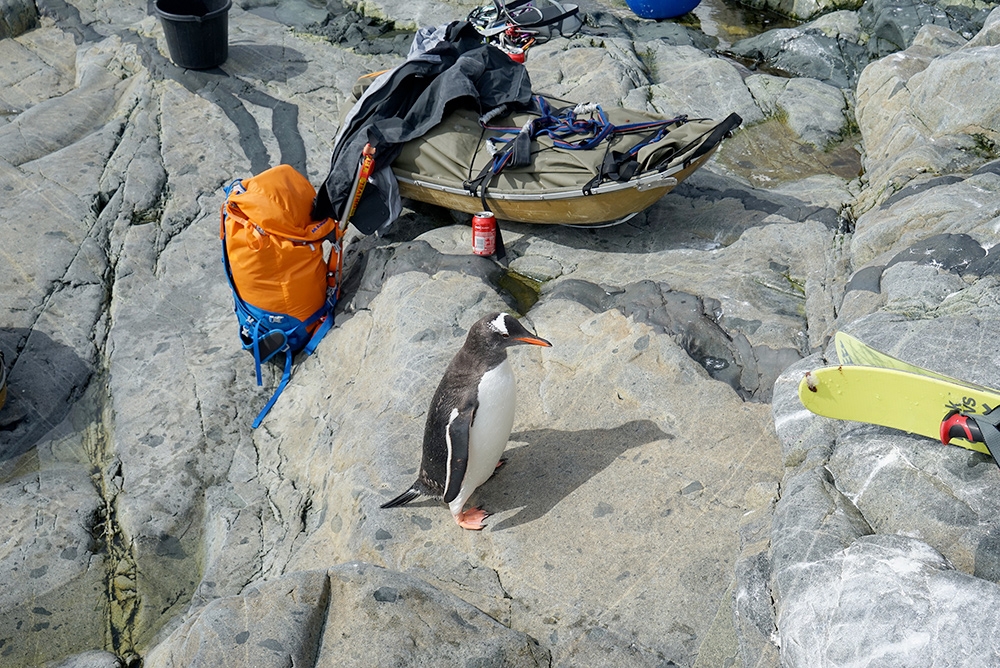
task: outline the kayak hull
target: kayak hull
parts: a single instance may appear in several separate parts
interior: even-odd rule
[[[591,194],[585,194],[580,187],[550,190],[545,192],[505,191],[490,188],[485,202],[498,219],[523,223],[586,226],[595,226],[624,221],[652,206],[708,161],[717,149],[717,145],[689,164],[668,171],[646,175],[624,183],[610,182],[593,189]],[[473,215],[483,210],[481,197],[473,196],[459,185],[445,185],[423,179],[418,175],[396,173],[401,197]]]
[[[530,160],[516,166],[507,165],[491,174],[494,158],[490,142],[503,133],[494,124],[484,128],[474,111],[458,109],[425,136],[405,144],[391,166],[402,197],[470,214],[489,209],[498,219],[525,223],[584,226],[597,226],[621,222],[653,205],[711,159],[725,137],[742,122],[735,113],[723,120],[675,118],[670,120],[634,110],[616,109],[603,112],[613,128],[637,127],[642,129],[615,135],[589,148],[568,148],[557,145],[551,137],[539,134],[530,143]],[[507,128],[521,128],[537,117],[529,112],[519,112],[492,122]],[[633,156],[626,171],[627,156]]]

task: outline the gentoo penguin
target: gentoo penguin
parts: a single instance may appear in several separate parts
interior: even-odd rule
[[[528,344],[549,347],[549,342],[531,334],[512,315],[493,313],[479,320],[471,327],[463,346],[451,361],[432,398],[425,427],[422,458],[418,478],[408,490],[381,506],[387,508],[401,506],[423,495],[443,497],[460,527],[480,531],[488,514],[479,507],[463,511],[465,503],[476,489],[490,477],[498,466],[513,425],[515,409],[515,380],[505,350],[513,345]]]

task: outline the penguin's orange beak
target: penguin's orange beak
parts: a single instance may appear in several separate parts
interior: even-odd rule
[[[513,337],[511,339],[522,343],[546,347],[552,347],[552,344],[546,340],[539,337],[531,336],[524,336],[522,337]]]

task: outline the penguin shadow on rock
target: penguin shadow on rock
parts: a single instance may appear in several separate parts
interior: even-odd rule
[[[75,350],[56,341],[38,330],[15,328],[0,330],[0,348],[4,353],[8,373],[7,384],[7,401],[0,410],[0,481],[6,480],[15,474],[20,459],[67,416],[71,407],[82,395],[89,383],[93,373],[92,366],[78,356]]]
[[[494,513],[521,509],[493,526],[493,531],[510,529],[542,517],[566,497],[631,449],[659,440],[672,440],[674,436],[663,431],[652,420],[634,420],[613,428],[572,431],[541,429],[510,434],[511,441],[526,444],[506,450],[506,462],[492,481],[482,487],[477,501]]]

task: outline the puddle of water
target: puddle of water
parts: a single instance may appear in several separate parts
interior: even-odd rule
[[[518,311],[522,314],[526,314],[534,304],[538,301],[541,288],[541,284],[527,277],[512,271],[508,270],[499,280],[500,287],[508,292],[514,299],[518,306]]]
[[[771,188],[783,183],[795,181],[818,174],[831,174],[849,180],[856,178],[862,170],[860,156],[855,147],[858,137],[847,137],[826,152],[802,141],[779,119],[773,118],[740,130],[732,137],[724,141],[714,159],[723,167],[749,180],[753,185],[764,188]]]
[[[801,23],[770,11],[750,7],[731,0],[701,0],[700,4],[691,12],[698,20],[702,32],[718,39],[720,43],[717,50],[724,50],[739,40],[754,36],[773,29],[795,27]]]

